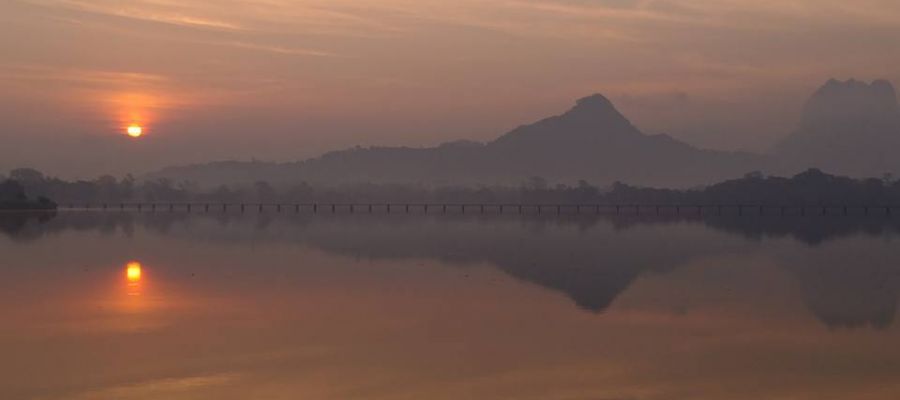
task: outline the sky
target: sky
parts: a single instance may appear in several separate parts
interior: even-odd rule
[[[519,125],[564,112],[580,97],[602,92],[645,133],[667,133],[702,148],[765,151],[796,127],[804,100],[828,78],[887,79],[900,84],[900,1],[884,0],[451,0],[2,0],[0,12],[0,171],[27,165],[64,178],[138,174],[169,165],[228,160],[292,161],[351,146],[392,145],[427,146],[458,139],[487,141]],[[133,123],[144,126],[144,136],[133,140],[123,133]]]

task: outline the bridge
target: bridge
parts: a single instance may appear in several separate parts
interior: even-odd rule
[[[180,212],[225,213],[232,212],[245,213],[249,212],[302,213],[397,213],[444,214],[451,213],[538,214],[579,214],[680,215],[776,215],[780,216],[797,215],[875,215],[890,216],[897,205],[823,205],[697,204],[693,205],[657,204],[541,204],[507,203],[253,203],[169,202],[130,202],[126,203],[65,203],[58,207],[63,210],[81,210],[159,212]]]

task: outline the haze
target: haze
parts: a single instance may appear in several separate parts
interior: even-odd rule
[[[665,132],[699,147],[765,151],[797,126],[803,101],[828,78],[886,79],[900,83],[900,56],[895,43],[900,34],[900,3],[892,0],[720,1],[716,0],[634,1],[554,0],[550,1],[324,0],[297,1],[103,0],[5,0],[0,7],[0,170],[28,165],[65,178],[147,171],[169,165],[228,159],[297,160],[344,147],[381,144],[423,146],[458,139],[489,140],[520,124],[566,110],[576,98],[597,92],[606,94],[639,128],[648,133]],[[124,136],[124,128],[137,120],[146,128],[139,141]]]

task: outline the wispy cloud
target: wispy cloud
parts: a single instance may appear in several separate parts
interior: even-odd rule
[[[212,44],[220,45],[265,52],[288,55],[310,56],[325,57],[334,57],[339,55],[334,53],[311,49],[284,47],[272,45],[267,45],[244,42],[236,41],[230,42],[209,42]]]
[[[241,376],[234,374],[218,374],[187,377],[167,378],[90,390],[70,397],[75,400],[115,399],[128,400],[167,398],[193,398],[214,388],[234,383]]]
[[[396,27],[372,14],[376,9],[358,9],[350,3],[336,0],[332,2],[265,0],[221,0],[212,5],[207,1],[188,0],[182,1],[152,0],[133,0],[126,2],[107,0],[18,0],[50,10],[57,10],[165,24],[194,29],[231,32],[258,32],[327,35],[357,35],[396,31]]]
[[[169,6],[165,7],[167,3],[163,3],[151,1],[131,1],[126,3],[102,1],[64,0],[24,0],[25,2],[49,8],[53,8],[93,14],[109,16],[196,28],[219,30],[239,31],[245,29],[236,23],[207,17],[199,14]]]
[[[117,71],[82,69],[75,67],[55,67],[46,65],[0,64],[0,80],[15,81],[52,81],[85,86],[90,85],[109,85],[133,87],[137,86],[158,85],[170,81],[166,76],[141,72]]]

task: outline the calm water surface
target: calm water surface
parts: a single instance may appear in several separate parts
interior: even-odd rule
[[[0,399],[842,399],[897,399],[900,394],[900,333],[896,319],[900,279],[900,221],[882,217],[728,217],[700,220],[615,218],[599,216],[557,217],[380,215],[211,215],[67,212],[54,215],[0,214]]]

